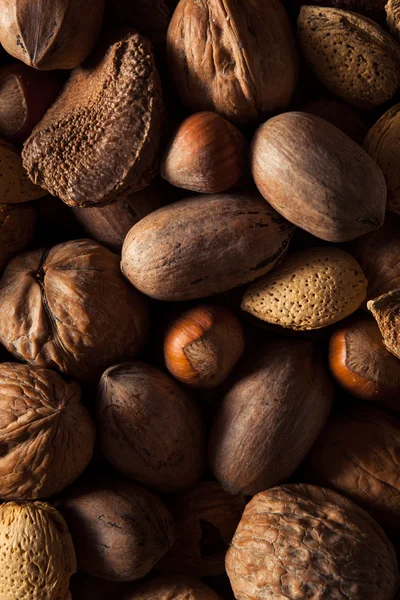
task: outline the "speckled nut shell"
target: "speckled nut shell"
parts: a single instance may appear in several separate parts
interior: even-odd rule
[[[122,193],[133,192],[148,185],[157,170],[156,159],[161,132],[162,106],[160,81],[155,65],[150,41],[133,31],[126,31],[116,35],[99,46],[87,63],[73,71],[61,94],[25,143],[23,153],[24,166],[34,182],[72,206],[100,206],[116,200]]]
[[[10,204],[31,201],[45,196],[47,192],[31,182],[23,166],[19,150],[14,146],[0,139],[0,203]]]
[[[400,85],[400,46],[385,30],[373,21],[359,14],[338,9],[309,6],[302,6],[298,22],[298,37],[303,54],[320,80],[331,92],[357,107],[367,109],[380,105],[392,98]]]
[[[347,252],[335,247],[323,247],[319,248],[311,248],[294,253],[270,274],[258,280],[249,286],[242,300],[242,309],[260,319],[284,327],[300,330],[316,329],[330,325],[345,318],[359,308],[366,296],[367,282],[357,261]]]
[[[81,402],[80,386],[74,382],[66,383],[56,372],[16,363],[0,363],[0,499],[29,499],[46,498],[56,495],[75,480],[87,466],[92,457],[95,438],[95,426],[87,410]]]
[[[42,502],[28,503],[18,503],[11,502],[0,505],[0,598],[7,600],[72,600],[68,588],[71,575],[76,572],[76,563],[74,547],[64,519],[55,508]]]
[[[226,569],[236,598],[246,600],[292,600],[296,599],[381,600],[392,600],[398,584],[398,570],[394,548],[379,525],[363,510],[345,498],[330,490],[307,485],[285,485],[259,493],[247,505],[226,557]]]

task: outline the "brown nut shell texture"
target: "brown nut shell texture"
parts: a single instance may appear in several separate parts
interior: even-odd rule
[[[298,251],[290,256],[270,274],[250,285],[242,299],[242,309],[247,312],[264,321],[287,328],[298,330],[310,330],[325,327],[343,319],[358,309],[366,297],[367,281],[357,261],[348,253],[336,247],[319,247]]]
[[[0,282],[0,302],[2,309],[0,319],[0,339],[2,344],[18,358],[37,366],[59,370],[76,379],[88,381],[95,380],[107,365],[133,356],[141,347],[147,337],[148,317],[146,304],[140,294],[124,280],[119,268],[119,257],[95,242],[83,239],[60,244],[48,251],[36,250],[18,255],[8,265]]]
[[[23,166],[19,150],[14,146],[0,139],[0,203],[10,204],[26,202],[40,198],[46,195],[47,192],[31,182]]]
[[[174,540],[174,524],[170,513],[158,497],[139,486],[128,481],[107,479],[88,481],[69,489],[60,502],[59,509],[64,516],[69,526],[76,550],[79,569],[99,578],[111,581],[133,581],[146,576],[172,545]]]
[[[400,46],[385,30],[373,21],[359,14],[339,9],[308,6],[302,6],[298,22],[298,37],[302,53],[320,80],[331,92],[357,107],[365,109],[370,109],[391,99],[400,86]]]
[[[294,229],[287,221],[283,219],[256,193],[233,193],[199,196],[176,202],[152,213],[133,226],[124,242],[121,267],[124,274],[140,291],[158,300],[179,301],[210,296],[244,284],[270,271],[285,254]]]
[[[46,498],[57,494],[74,481],[86,467],[92,458],[95,436],[95,428],[87,410],[80,402],[80,386],[74,382],[67,383],[55,372],[16,363],[0,363],[0,499],[27,499]]]
[[[134,584],[131,590],[123,594],[120,600],[182,600],[183,597],[186,600],[221,600],[217,593],[211,588],[200,580],[174,573],[164,575],[145,581]]]
[[[249,363],[239,371],[237,379],[223,399],[212,428],[209,450],[210,465],[216,477],[228,492],[252,495],[285,480],[294,472],[306,455],[324,426],[328,417],[333,399],[333,385],[322,363],[321,352],[311,341],[289,340],[270,343],[257,355],[249,359]]]
[[[394,548],[382,530],[368,514],[350,501],[332,491],[308,485],[285,485],[259,493],[247,505],[226,557],[226,568],[236,598],[240,600],[306,600],[392,600],[398,584],[398,570]]]
[[[350,240],[380,227],[384,220],[387,190],[384,176],[381,170],[362,148],[333,125],[316,116],[302,112],[291,112],[281,114],[269,120],[257,130],[252,142],[251,157],[251,168],[256,185],[267,201],[286,219],[317,237],[332,242],[340,242]]]
[[[309,481],[335,489],[345,495],[364,508],[383,525],[387,526],[389,531],[400,529],[400,420],[377,408],[361,405],[342,412],[329,421],[305,463],[305,472]]]
[[[0,545],[2,549],[0,557],[0,598],[7,600],[72,600],[68,589],[70,577],[76,572],[76,561],[74,547],[65,521],[55,508],[42,502],[28,503],[18,503],[11,502],[0,505]]]
[[[400,41],[400,4],[399,0],[389,0],[385,6],[386,18],[387,24],[391,34],[398,41]]]
[[[240,0],[181,0],[174,13],[168,30],[167,47],[170,69],[181,100],[193,111],[207,110],[217,112],[230,121],[243,124],[257,122],[271,112],[282,110],[288,105],[297,83],[298,65],[297,51],[286,12],[279,0],[244,2]]]
[[[381,117],[369,131],[364,141],[363,147],[379,166],[384,174],[387,182],[388,194],[387,209],[400,214],[400,170],[399,166],[400,156],[400,104],[396,104],[387,111]]]
[[[106,458],[120,473],[142,484],[164,492],[171,492],[190,486],[200,478],[205,465],[205,432],[200,412],[197,406],[177,383],[158,369],[139,362],[130,362],[121,364],[107,369],[101,378],[98,389],[98,422],[101,447]]]
[[[88,62],[74,70],[60,95],[24,145],[23,162],[31,180],[71,206],[97,206],[106,204],[115,200],[127,191],[132,192],[147,186],[157,171],[156,158],[161,131],[162,106],[160,81],[155,65],[150,42],[134,31],[128,31],[100,45]]]
[[[400,316],[400,289],[396,289],[374,299],[369,301],[367,304],[368,309],[371,311],[377,323],[382,335],[383,341],[387,349],[400,360],[400,332],[399,328]]]
[[[206,577],[224,574],[225,570],[224,564],[226,552],[239,522],[246,502],[243,496],[229,494],[216,481],[204,481],[199,483],[187,492],[180,495],[171,497],[169,504],[176,526],[176,537],[174,545],[160,562],[158,567],[161,571],[172,572],[177,572],[197,577]]]

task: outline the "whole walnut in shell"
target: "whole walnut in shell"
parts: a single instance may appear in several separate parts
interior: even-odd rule
[[[0,471],[2,475],[0,479],[0,499],[27,499],[46,498],[57,494],[74,481],[87,466],[92,457],[95,438],[95,428],[87,410],[81,403],[80,398],[81,394],[79,385],[74,382],[67,383],[56,373],[49,370],[16,363],[0,363]]]
[[[197,484],[187,492],[172,497],[169,502],[176,526],[175,543],[158,565],[159,570],[170,572],[177,572],[197,577],[207,577],[225,573],[224,563],[225,555],[234,533],[239,522],[246,502],[243,496],[229,494],[216,481],[205,481]]]
[[[245,124],[260,121],[269,113],[283,109],[289,104],[297,82],[298,66],[297,53],[288,18],[280,0],[254,0],[250,2],[234,0],[181,0],[172,17],[167,36],[167,51],[171,73],[181,100],[193,111],[207,110],[219,113],[229,121]]]
[[[304,471],[309,481],[332,488],[346,495],[369,512],[382,524],[387,526],[392,530],[400,530],[400,420],[377,408],[361,405],[343,411],[330,420],[306,460],[304,466]]]
[[[64,519],[54,507],[41,502],[9,503],[0,505],[0,546],[2,550],[0,557],[0,599],[5,600],[70,600],[71,596],[68,589],[70,577],[76,572],[76,561],[73,543]]]
[[[353,600],[392,600],[398,584],[398,573],[396,557],[393,547],[381,528],[366,512],[342,496],[329,490],[307,485],[285,485],[259,493],[247,505],[226,557],[226,568],[236,598],[243,600],[279,599],[284,600],[318,600],[322,599]]]
[[[150,42],[135,31],[125,31],[104,42],[84,65],[74,70],[58,98],[24,144],[23,164],[33,182],[39,185],[71,206],[100,206],[116,200],[127,192],[133,192],[147,186],[157,171],[156,158],[161,132],[162,107],[161,86],[155,65]]]
[[[199,409],[182,388],[172,379],[154,367],[138,362],[131,362],[117,365],[106,370],[100,381],[98,389],[98,419],[100,442],[104,455],[120,473],[144,485],[166,492],[175,491],[190,486],[200,478],[205,465],[205,433]]]
[[[211,588],[200,580],[178,574],[171,574],[161,576],[142,582],[133,585],[132,589],[124,593],[120,600],[181,600],[183,597],[186,600],[221,600],[217,593]]]
[[[104,479],[84,482],[69,489],[59,502],[58,507],[68,523],[76,550],[79,569],[99,578],[111,581],[132,581],[144,577],[171,547],[174,540],[174,524],[170,513],[158,497],[136,484],[121,480]]]
[[[0,302],[2,309],[0,319],[0,342],[15,356],[33,365],[59,370],[79,380],[89,381],[96,379],[108,364],[133,356],[146,340],[148,323],[147,307],[142,297],[123,277],[120,271],[118,256],[95,242],[84,239],[62,243],[47,251],[42,249],[20,254],[9,263],[0,282]]]

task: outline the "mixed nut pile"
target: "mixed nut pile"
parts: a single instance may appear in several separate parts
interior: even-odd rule
[[[0,369],[0,600],[392,600],[400,598],[397,556],[400,551],[400,0],[325,0],[325,6],[304,5],[298,0],[134,0],[0,0]]]

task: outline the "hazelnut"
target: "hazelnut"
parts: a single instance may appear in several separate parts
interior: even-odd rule
[[[170,513],[158,497],[136,484],[122,480],[96,479],[81,483],[71,488],[56,504],[67,521],[74,543],[77,555],[78,568],[91,575],[110,581],[132,581],[145,577],[172,545],[174,540],[174,524]]]
[[[302,112],[291,112],[281,114],[269,120],[256,131],[251,146],[251,168],[256,185],[266,200],[286,219],[317,237],[330,242],[340,242],[350,240],[380,227],[384,220],[387,190],[384,175],[377,165],[362,148],[333,125],[318,117]]]
[[[6,600],[70,600],[69,581],[71,576],[76,570],[76,561],[74,548],[70,534],[63,518],[55,508],[42,502],[24,502],[18,503],[11,502],[0,505],[0,546],[2,550],[0,557],[0,597]]]
[[[165,492],[171,492],[190,486],[198,480],[203,472],[205,460],[205,434],[201,417],[198,407],[186,394],[176,382],[154,367],[138,362],[131,362],[117,365],[106,370],[100,381],[98,389],[98,405],[97,409],[100,441],[104,456],[120,473],[143,484]]]
[[[82,63],[92,50],[100,32],[103,18],[104,0],[49,0],[36,0],[32,2],[28,0],[0,0],[0,43],[8,53],[32,67],[42,70],[71,69]]]
[[[168,329],[164,341],[164,354],[166,365],[171,374],[181,382],[192,387],[204,388],[217,386],[222,383],[234,367],[244,349],[244,334],[240,323],[233,313],[222,307],[201,305],[184,313],[173,322]]]
[[[245,498],[239,495],[233,496],[227,492],[215,481],[198,482],[191,490],[178,496],[173,496],[169,502],[176,526],[175,543],[157,566],[159,570],[169,572],[176,572],[197,577],[208,577],[225,573],[224,563],[225,555],[240,519],[246,503]]]
[[[226,568],[236,598],[243,598],[247,600],[313,598],[364,600],[392,600],[398,584],[399,577],[395,552],[391,543],[377,523],[364,511],[347,499],[330,490],[308,485],[285,485],[259,493],[247,505],[226,557]]]
[[[359,317],[352,322],[338,328],[331,337],[329,349],[329,361],[331,373],[339,384],[352,395],[363,400],[380,402],[389,407],[400,409],[400,362],[385,348],[380,331],[375,321],[368,317]]]
[[[158,576],[152,579],[134,584],[132,589],[123,594],[120,600],[180,600],[184,598],[187,600],[222,600],[215,591],[203,582],[197,579],[174,573],[173,574]]]
[[[234,186],[245,172],[247,159],[247,141],[237,128],[217,114],[210,112],[200,112],[189,117],[181,123],[169,144],[161,163],[161,176],[170,183],[178,187],[202,193],[216,193],[225,191]]]
[[[79,385],[74,382],[66,383],[56,372],[16,363],[0,363],[0,471],[2,475],[0,481],[0,499],[28,499],[45,498],[56,495],[75,480],[87,466],[92,457],[95,438],[95,428],[87,410],[81,403],[81,393]]]
[[[178,301],[205,297],[225,291],[253,280],[271,270],[286,253],[294,228],[277,214],[258,193],[239,191],[215,195],[202,195],[173,203],[152,213],[133,226],[123,243],[121,269],[133,285],[146,294],[159,300]]]
[[[56,98],[61,88],[61,80],[53,73],[47,73],[33,70],[22,63],[14,63],[0,69],[0,136],[13,143],[23,143],[42,118],[47,110]]]
[[[37,217],[37,212],[33,203],[23,203],[19,204],[0,204],[0,271],[3,271],[9,261],[13,256],[27,247],[33,240],[36,227]]]

